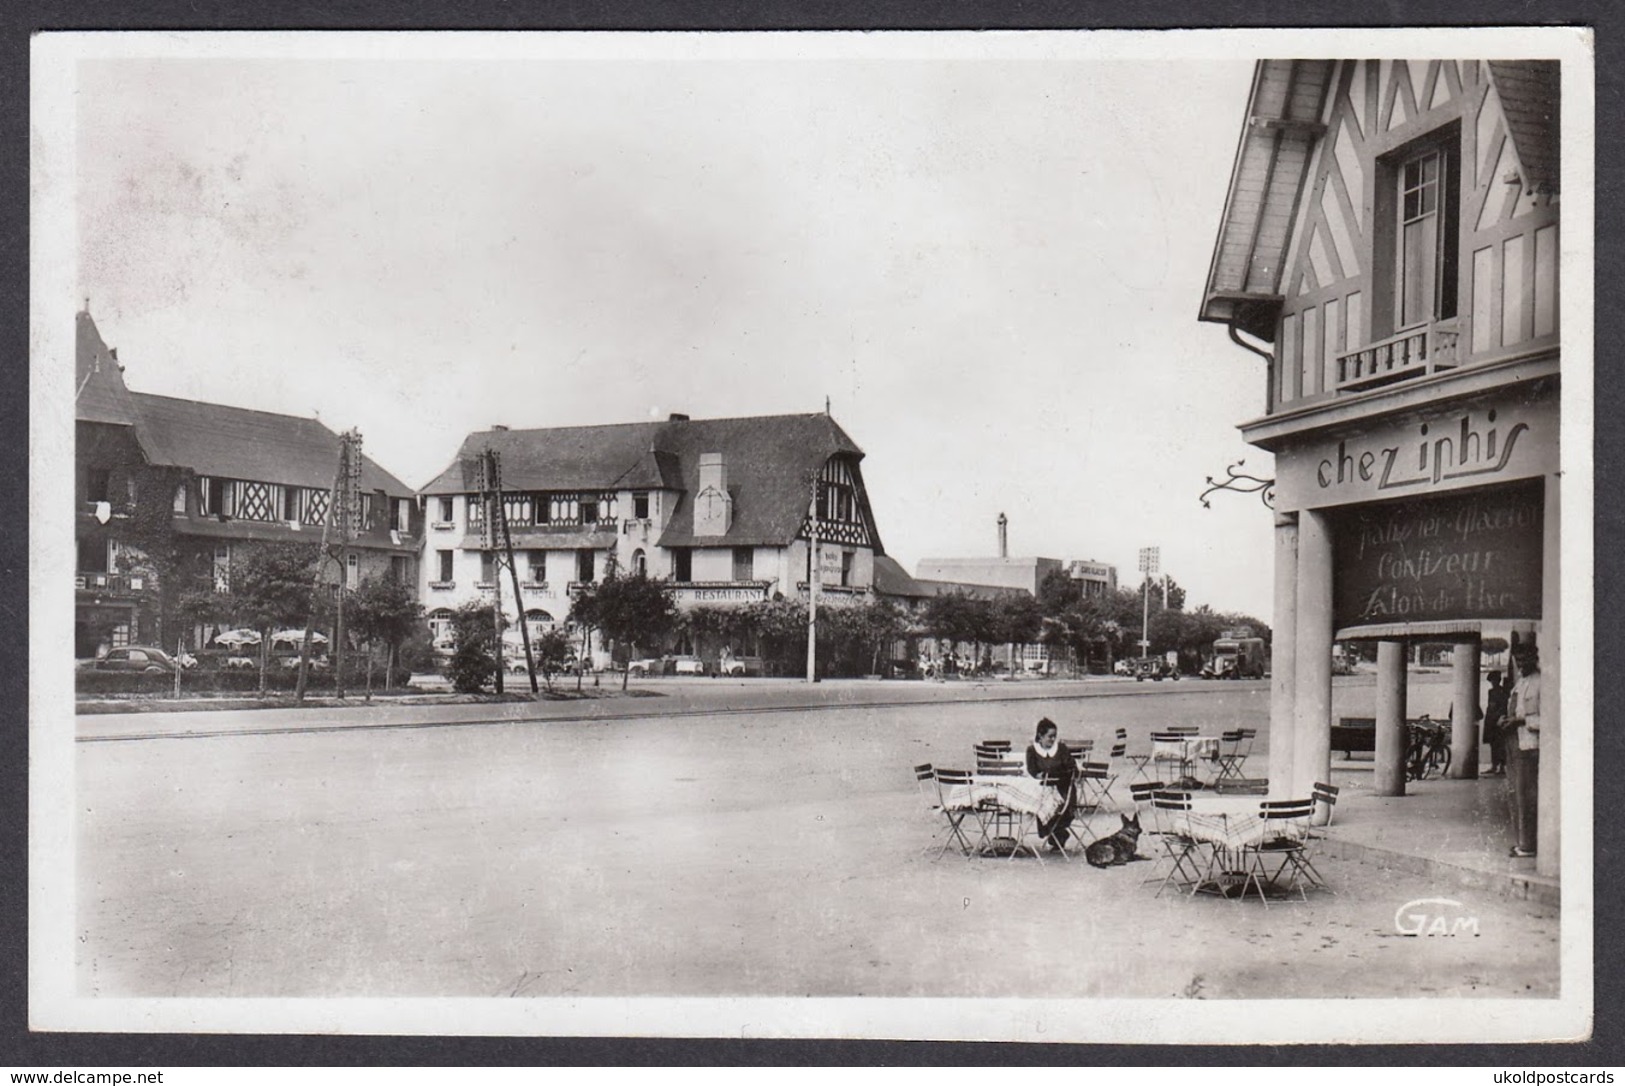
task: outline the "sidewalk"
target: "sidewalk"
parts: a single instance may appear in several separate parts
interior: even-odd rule
[[[1517,859],[1508,855],[1514,843],[1510,819],[1508,785],[1504,777],[1484,777],[1477,780],[1434,779],[1408,782],[1405,797],[1375,796],[1369,762],[1335,762],[1331,782],[1341,790],[1332,825],[1324,829],[1323,851],[1331,855],[1439,878],[1443,883],[1473,887],[1556,907],[1560,902],[1560,885],[1557,879],[1536,875],[1534,859]]]

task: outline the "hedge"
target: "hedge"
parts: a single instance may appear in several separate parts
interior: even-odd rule
[[[76,692],[81,695],[139,694],[170,695],[174,689],[174,675],[87,669],[76,673]],[[181,694],[216,693],[255,693],[260,689],[259,672],[245,669],[213,671],[199,669],[182,672]],[[266,687],[269,691],[290,692],[297,688],[297,671],[276,669],[268,673]],[[335,677],[331,671],[312,672],[307,676],[307,691],[329,691],[335,689]],[[346,691],[359,692],[366,688],[365,669],[347,670]],[[384,670],[378,667],[373,674],[373,690],[381,690],[386,686]],[[403,688],[410,678],[410,672],[396,668],[394,686]]]

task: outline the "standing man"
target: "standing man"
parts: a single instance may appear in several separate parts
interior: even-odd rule
[[[1511,692],[1511,674],[1506,675],[1507,682],[1502,682],[1502,673],[1498,670],[1491,670],[1487,676],[1489,685],[1484,712],[1484,737],[1491,749],[1491,765],[1486,775],[1505,776],[1507,771],[1507,738],[1505,724]]]
[[[1536,853],[1536,820],[1539,760],[1540,686],[1538,649],[1531,645],[1520,647],[1513,658],[1518,678],[1512,690],[1507,718],[1509,769],[1514,798],[1514,822],[1517,840],[1509,855],[1520,858],[1533,857]]]

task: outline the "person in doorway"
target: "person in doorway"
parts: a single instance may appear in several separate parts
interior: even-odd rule
[[[1026,771],[1032,778],[1050,781],[1062,796],[1062,806],[1051,819],[1038,825],[1038,833],[1057,852],[1065,846],[1076,811],[1075,777],[1076,767],[1071,749],[1059,741],[1057,724],[1044,717],[1037,725],[1035,739],[1026,752]]]
[[[1518,677],[1510,696],[1506,720],[1508,733],[1507,746],[1509,778],[1512,786],[1514,822],[1517,840],[1510,853],[1515,858],[1533,857],[1536,853],[1536,827],[1538,788],[1540,711],[1540,676],[1538,650],[1533,646],[1524,646],[1513,656]]]
[[[1507,749],[1505,721],[1511,693],[1511,674],[1507,674],[1505,683],[1500,670],[1491,670],[1487,676],[1489,686],[1484,711],[1484,741],[1490,746],[1491,764],[1485,775],[1505,776],[1507,763]]]

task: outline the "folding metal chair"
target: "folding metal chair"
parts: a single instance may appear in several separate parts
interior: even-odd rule
[[[934,776],[937,792],[936,810],[945,818],[950,831],[935,859],[940,859],[951,844],[958,842],[963,856],[968,857],[974,853],[986,836],[978,803],[972,797],[973,777],[967,770],[935,769]],[[977,823],[980,839],[975,846],[968,840],[963,825],[968,817]]]
[[[1112,785],[1117,778],[1111,773],[1109,763],[1084,760],[1079,763],[1077,779],[1080,808],[1092,811],[1098,810],[1110,797]]]
[[[1279,887],[1283,875],[1291,871],[1288,890],[1296,889],[1303,901],[1307,901],[1306,884],[1325,889],[1325,884],[1309,857],[1307,842],[1307,828],[1316,802],[1310,799],[1261,802],[1259,816],[1263,824],[1263,832],[1259,840],[1238,850],[1244,881],[1235,900],[1239,903],[1251,888],[1257,890],[1259,898],[1268,907],[1267,887]]]
[[[1250,754],[1253,743],[1257,735],[1257,728],[1241,728],[1225,732],[1221,735],[1216,765],[1216,772],[1212,785],[1217,789],[1223,782],[1244,780],[1243,766]]]
[[[1323,804],[1326,808],[1326,820],[1324,824],[1329,826],[1332,822],[1340,790],[1339,787],[1317,781],[1313,786],[1311,799],[1318,806]]]
[[[1202,873],[1198,870],[1200,842],[1189,834],[1186,818],[1192,807],[1190,793],[1169,791],[1153,791],[1151,801],[1160,829],[1158,833],[1169,866],[1160,880],[1156,898],[1179,877],[1178,891],[1192,890],[1201,883]],[[1159,881],[1154,875],[1145,882]]]

